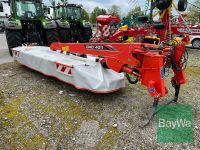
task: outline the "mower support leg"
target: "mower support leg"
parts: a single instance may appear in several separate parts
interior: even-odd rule
[[[152,109],[149,115],[148,116],[147,121],[145,121],[143,125],[139,127],[143,128],[149,125],[150,122],[157,113],[162,110],[162,108],[158,110],[157,109],[158,104],[159,100],[159,98],[154,98],[154,101]],[[177,103],[180,90],[180,85],[174,84],[173,85],[173,86],[175,90],[175,97],[166,104],[166,105],[170,105],[172,103]]]
[[[180,85],[175,84],[174,86],[175,90],[175,93],[174,102],[177,102],[178,100],[178,98],[180,90]]]
[[[180,89],[181,86],[175,83],[177,82],[173,81],[172,83],[172,87],[173,86],[175,90],[175,94],[173,99],[166,104],[168,105],[172,103],[177,103],[179,95]]]
[[[146,121],[145,121],[143,125],[139,126],[142,128],[143,128],[149,125],[150,121],[152,120],[154,116],[157,112],[157,108],[159,100],[159,98],[154,98],[154,101],[151,111],[148,116]]]

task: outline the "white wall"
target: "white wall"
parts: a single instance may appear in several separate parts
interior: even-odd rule
[[[11,15],[10,14],[10,8],[8,4],[9,3],[2,3],[4,8],[4,12],[0,12],[0,16],[5,16],[5,14]]]

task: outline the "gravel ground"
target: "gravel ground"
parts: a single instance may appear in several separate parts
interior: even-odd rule
[[[146,89],[140,85],[128,85],[123,90],[110,94],[96,94],[84,91],[77,90],[71,86],[65,84],[52,78],[46,77],[23,66],[17,63],[11,63],[0,65],[0,149],[56,149],[75,149],[79,150],[88,149],[128,149],[126,150],[135,149],[200,149],[200,101],[199,97],[200,85],[199,87],[200,80],[199,76],[200,72],[200,51],[190,50],[190,59],[188,63],[187,73],[188,83],[182,87],[180,95],[179,103],[192,105],[193,109],[194,127],[194,139],[192,143],[171,143],[165,144],[156,142],[156,121],[155,117],[147,128],[141,129],[139,126],[149,111],[152,103],[152,99],[148,94]],[[172,89],[170,88],[169,96],[162,99],[162,104],[166,100],[172,97]]]

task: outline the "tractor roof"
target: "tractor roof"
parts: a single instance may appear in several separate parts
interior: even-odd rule
[[[81,8],[82,6],[83,5],[73,4],[67,4],[68,7],[74,7]]]
[[[24,1],[29,1],[33,2],[42,3],[42,0],[15,0],[17,1],[26,2]]]

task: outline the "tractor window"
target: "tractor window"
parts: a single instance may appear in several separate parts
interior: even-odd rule
[[[69,19],[72,20],[79,20],[81,17],[81,8],[77,7],[68,7],[67,9],[67,13],[66,13]]]
[[[3,5],[4,4],[0,3],[0,12],[4,12]]]
[[[27,18],[33,18],[40,17],[42,14],[41,4],[39,3],[37,3],[33,1],[16,1],[16,9],[17,15],[18,17]]]
[[[55,10],[55,15],[56,19],[58,19],[62,18],[62,7],[57,7]]]
[[[47,8],[47,14],[51,14],[51,9],[49,8]]]

